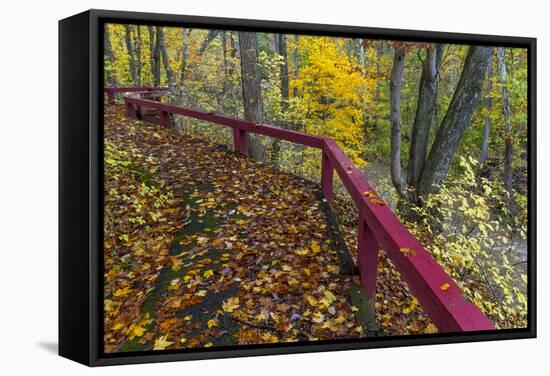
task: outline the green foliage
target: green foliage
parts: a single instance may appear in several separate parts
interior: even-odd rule
[[[493,206],[503,201],[502,193],[504,190],[501,182],[476,178],[477,164],[474,158],[461,156],[459,160],[462,173],[449,179],[438,192],[429,196],[424,207],[414,209],[420,219],[416,223],[408,223],[412,232],[421,240],[436,259],[463,289],[467,298],[473,302],[500,328],[526,327],[527,321],[527,276],[517,249],[513,249],[524,239],[526,232],[526,222],[515,224],[521,227],[513,228],[508,222],[507,213],[493,210]]]

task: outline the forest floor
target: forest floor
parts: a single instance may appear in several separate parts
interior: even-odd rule
[[[104,324],[105,352],[155,350],[364,337],[368,330],[356,320],[356,308],[349,300],[358,284],[357,277],[345,274],[327,226],[327,214],[318,195],[318,186],[292,175],[280,172],[214,144],[176,133],[172,130],[128,118],[122,105],[105,107],[104,135],[105,146]],[[409,334],[435,331],[396,271],[381,251],[376,311],[383,334]],[[344,229],[344,235],[352,247],[355,240],[353,229]]]

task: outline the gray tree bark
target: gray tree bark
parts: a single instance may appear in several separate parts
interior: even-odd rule
[[[137,85],[141,87],[142,67],[142,63],[141,56],[142,46],[141,29],[140,25],[136,25],[136,32],[134,44],[135,45],[136,59],[136,65]]]
[[[263,121],[262,100],[260,81],[260,75],[257,61],[258,57],[257,46],[257,34],[252,32],[239,32],[239,47],[241,59],[242,86],[244,115],[245,119],[260,125]],[[248,151],[250,157],[260,161],[265,161],[265,149],[256,135],[249,135]]]
[[[132,30],[130,25],[124,24],[125,32],[125,42],[128,52],[130,58],[129,61],[129,65],[131,78],[133,85],[137,85],[138,81],[137,74],[136,55],[132,37]]]
[[[149,47],[150,51],[149,52],[150,57],[149,61],[151,72],[151,74],[153,82],[149,83],[156,87],[154,80],[155,81],[156,66],[155,53],[155,35],[156,37],[154,26],[148,26],[149,40]]]
[[[419,195],[425,197],[436,189],[446,176],[451,162],[459,146],[466,128],[470,122],[474,111],[481,101],[484,76],[491,59],[493,47],[471,46],[468,51],[460,78],[456,89],[448,109],[437,132],[435,140],[429,154],[419,185]]]
[[[282,102],[282,106],[284,112],[288,109],[289,89],[289,82],[288,59],[286,38],[286,34],[278,34],[278,44],[278,54],[282,56],[283,60],[282,64],[280,66],[281,90]]]
[[[157,26],[156,29],[156,34],[159,46],[160,53],[167,78],[169,88],[175,95],[176,91],[175,73],[171,67],[166,46],[165,39],[164,31],[163,27]]]
[[[151,64],[153,80],[153,86],[159,87],[161,82],[160,49],[160,44],[158,38],[155,34],[155,27],[149,26],[148,28],[150,36],[151,60]]]
[[[505,188],[509,197],[509,210],[511,214],[514,214],[514,207],[513,174],[512,166],[513,150],[513,134],[511,120],[511,109],[509,99],[509,93],[506,85],[507,77],[507,68],[505,58],[505,52],[504,48],[498,48],[497,53],[497,58],[499,65],[499,76],[502,87],[501,98],[502,96],[502,104],[505,122],[504,147],[504,158],[503,177]]]
[[[110,39],[110,35],[108,31],[108,24],[104,24],[104,56],[108,63],[112,66],[115,64],[115,60]],[[116,78],[110,69],[106,69],[106,79],[108,84],[112,87],[117,87],[117,82]]]
[[[479,161],[482,166],[487,159],[490,141],[491,129],[492,126],[491,121],[492,99],[491,95],[492,87],[493,65],[492,57],[488,68],[486,81],[485,92],[485,108],[486,112],[484,123],[484,129]]]
[[[299,61],[298,48],[296,47],[293,52],[293,75],[294,79],[298,79],[299,69]],[[293,97],[297,97],[298,95],[298,89],[296,85],[293,90]],[[298,44],[299,40],[299,35],[295,35],[295,43]]]
[[[401,197],[404,197],[406,193],[404,180],[402,175],[401,158],[401,87],[404,68],[405,56],[405,51],[403,47],[395,47],[394,57],[390,82],[390,116],[391,128],[390,161],[392,183]]]
[[[423,172],[427,154],[430,128],[433,121],[434,111],[437,98],[438,72],[443,50],[443,45],[438,44],[432,47],[427,49],[420,80],[419,88],[419,92],[415,117],[412,129],[411,142],[409,153],[407,180],[408,186],[415,192]]]

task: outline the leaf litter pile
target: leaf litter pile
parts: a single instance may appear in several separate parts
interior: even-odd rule
[[[171,130],[127,118],[122,106],[114,105],[105,107],[104,208],[104,352],[155,350],[348,338],[365,336],[365,329],[357,323],[347,295],[354,280],[341,272],[337,255],[332,246],[327,229],[327,220],[314,193],[317,187],[301,179],[269,168],[254,161],[207,142],[179,134]]]

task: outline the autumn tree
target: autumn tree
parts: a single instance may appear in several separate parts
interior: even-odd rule
[[[257,62],[258,58],[258,52],[257,37],[256,33],[248,32],[239,32],[239,45],[241,61],[242,90],[244,113],[245,119],[260,125],[263,121],[262,99],[260,83],[260,76]],[[250,135],[248,144],[249,150],[249,155],[253,158],[261,161],[265,161],[265,149],[261,144],[259,137],[255,135]]]
[[[429,153],[426,158],[427,142],[427,132],[432,120],[436,86],[434,79],[437,66],[437,51],[428,51],[423,67],[417,107],[417,114],[413,128],[411,159],[409,166],[413,168],[409,173],[408,186],[405,185],[401,170],[401,157],[399,145],[401,145],[399,96],[397,92],[400,88],[404,52],[398,45],[395,49],[394,65],[391,85],[392,95],[392,149],[391,153],[392,173],[392,180],[397,191],[403,199],[416,204],[422,204],[421,197],[429,195],[445,178],[448,172],[450,164],[458,148],[464,132],[470,121],[473,113],[480,101],[484,77],[491,59],[493,49],[491,47],[471,46],[468,51],[460,78],[448,108],[437,132]]]

